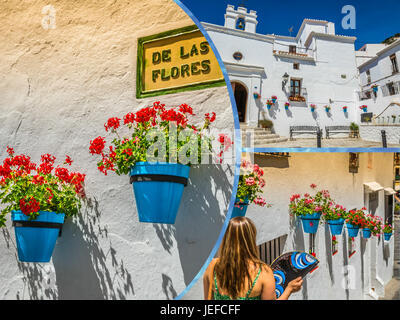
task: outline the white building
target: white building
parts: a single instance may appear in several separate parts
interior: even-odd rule
[[[391,137],[389,142],[398,143],[400,136],[399,132],[400,120],[400,39],[394,39],[392,43],[388,44],[367,44],[356,52],[356,57],[360,75],[360,85],[359,96],[360,104],[368,106],[367,112],[373,114],[371,123],[362,124],[360,132],[362,137],[366,139],[372,139],[378,135],[381,130],[385,130],[387,135]]]
[[[236,9],[228,4],[225,16],[225,25],[221,26],[202,22],[204,27],[217,47],[230,77],[235,94],[240,121],[246,127],[258,127],[258,121],[264,117],[273,121],[275,133],[285,137],[289,137],[289,126],[298,125],[309,125],[318,126],[322,129],[330,125],[348,125],[352,122],[357,122],[360,113],[356,100],[356,92],[359,88],[358,71],[355,58],[355,37],[336,35],[334,23],[321,20],[305,19],[295,36],[283,36],[272,34],[264,35],[256,32],[257,22],[257,12],[240,7]],[[273,96],[277,96],[277,102],[268,110],[265,103]],[[254,92],[261,94],[259,100],[253,97]],[[317,106],[315,112],[310,111],[312,103]],[[285,102],[291,103],[289,109],[285,110]],[[343,111],[343,106],[347,106],[347,112]],[[329,113],[324,107],[330,107]]]

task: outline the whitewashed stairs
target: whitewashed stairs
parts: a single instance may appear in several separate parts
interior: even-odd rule
[[[279,135],[272,133],[271,129],[257,128],[255,127],[241,126],[242,143],[243,147],[253,147],[264,146],[269,144],[274,143],[284,142],[288,140],[288,138],[280,137]],[[251,143],[251,139],[254,139],[253,144],[255,145],[248,145]],[[247,140],[250,139],[250,141]]]

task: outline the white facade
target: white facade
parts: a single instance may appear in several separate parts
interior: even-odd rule
[[[356,53],[356,56],[360,75],[359,104],[368,106],[368,112],[372,112],[374,116],[371,123],[363,124],[360,131],[361,137],[367,140],[372,140],[378,136],[375,134],[370,134],[374,131],[378,131],[385,130],[392,138],[392,143],[399,143],[400,139],[398,132],[400,127],[400,38],[391,44],[367,44]],[[373,86],[376,88],[374,92]]]
[[[236,28],[233,19],[237,20],[250,14],[243,8],[235,9],[229,4],[227,8],[225,27],[202,22],[203,25],[218,49],[232,82],[244,85],[248,94],[245,106],[245,114],[243,123],[251,127],[257,127],[260,119],[272,119],[275,133],[284,136],[289,136],[289,126],[296,125],[318,125],[321,129],[329,125],[348,125],[352,122],[357,122],[359,112],[356,108],[356,92],[359,86],[358,73],[355,57],[354,38],[335,34],[335,27],[333,23],[326,21],[305,19],[296,36],[292,37],[271,34],[265,35],[253,32],[253,28],[241,30]],[[299,80],[302,89],[294,95],[304,96],[304,101],[300,102],[290,101],[292,80]],[[269,111],[266,107],[266,102],[273,96],[277,96],[278,100]],[[283,87],[282,82],[285,72],[289,77],[287,82]],[[233,57],[234,53],[241,53],[242,57],[239,61]],[[256,100],[253,96],[253,92],[258,92],[262,97]],[[316,112],[311,112],[310,107],[314,103],[317,107]],[[290,102],[289,110],[285,110],[284,104]],[[256,19],[256,12],[250,11],[252,18]],[[331,106],[330,112],[325,112],[325,106]],[[348,113],[343,111],[343,105],[348,107]]]
[[[291,220],[289,213],[290,197],[294,194],[314,193],[310,187],[312,183],[316,184],[318,190],[327,189],[335,201],[349,209],[366,207],[368,211],[383,218],[394,211],[387,206],[389,197],[393,197],[389,190],[393,188],[393,178],[394,157],[392,153],[360,153],[358,173],[349,173],[349,153],[291,153],[288,158],[265,155],[246,156],[262,167],[265,173],[266,183],[263,196],[272,207],[264,208],[254,205],[249,206],[246,215],[254,221],[257,227],[257,244],[259,245],[282,236],[287,236],[283,252],[299,250],[309,252],[309,236],[303,232],[300,220]],[[388,243],[373,237],[368,240],[362,238],[361,231],[354,243],[355,254],[349,257],[348,252],[349,247],[346,227],[344,227],[342,235],[337,237],[338,243],[338,253],[332,256],[331,243],[331,234],[327,225],[320,223],[315,240],[315,253],[320,262],[317,270],[305,278],[303,289],[294,295],[292,299],[307,299],[311,300],[326,299],[344,300],[361,299],[376,299],[384,296],[384,287],[393,277],[394,235]],[[375,191],[370,190],[371,185],[378,186]],[[348,280],[349,288],[343,284]]]

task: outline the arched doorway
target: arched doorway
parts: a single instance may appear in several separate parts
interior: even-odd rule
[[[232,82],[232,86],[234,94],[236,104],[238,113],[239,121],[241,123],[246,121],[246,112],[248,93],[246,87],[240,83],[236,82]]]

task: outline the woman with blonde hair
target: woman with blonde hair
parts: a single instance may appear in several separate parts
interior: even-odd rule
[[[244,217],[236,217],[231,219],[221,244],[219,257],[212,260],[205,273],[203,278],[204,290],[204,296],[206,300],[276,300],[275,285],[275,280],[272,269],[266,264],[260,260],[256,244],[256,228],[251,219]],[[302,285],[303,279],[301,277],[289,282],[283,294],[277,300],[287,300],[291,294],[300,290]]]

